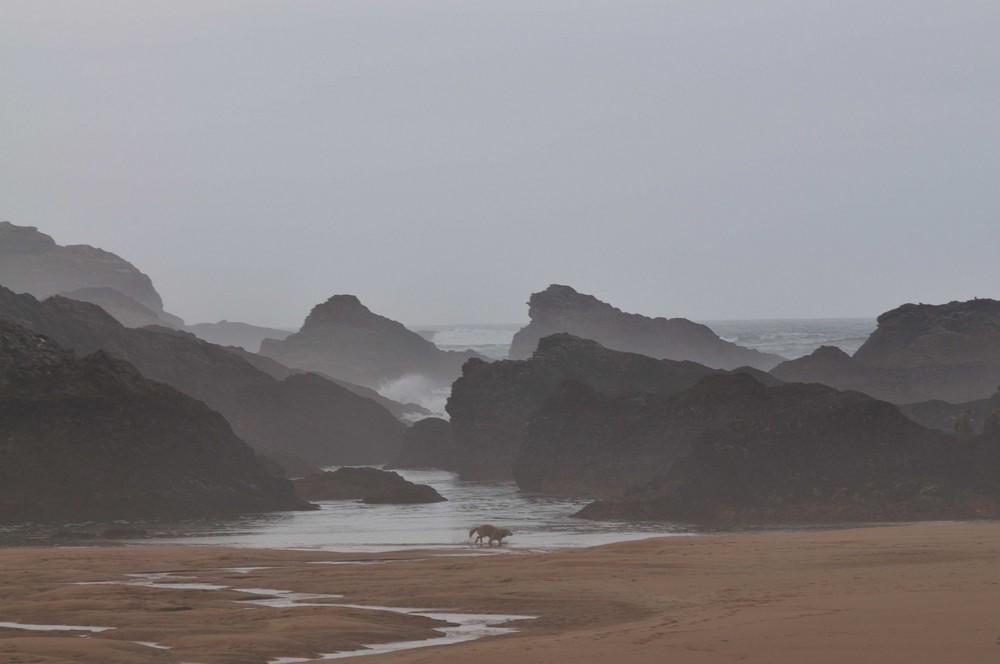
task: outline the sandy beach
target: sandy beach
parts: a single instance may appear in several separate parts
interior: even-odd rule
[[[504,555],[467,557],[416,552],[357,555],[248,549],[151,546],[13,549],[0,550],[0,623],[114,628],[103,631],[0,628],[0,662],[154,662],[249,663],[335,652],[377,643],[434,638],[441,622],[426,617],[331,604],[402,607],[535,616],[509,625],[518,632],[450,645],[367,656],[367,664],[382,662],[679,662],[842,663],[995,662],[1000,656],[1000,524],[924,524],[831,531],[661,538],[551,553],[520,553],[514,543]],[[306,606],[283,606],[269,590],[311,594]]]

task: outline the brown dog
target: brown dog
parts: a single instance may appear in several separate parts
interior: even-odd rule
[[[511,530],[504,528],[500,528],[487,524],[483,524],[470,529],[469,534],[470,539],[475,534],[477,537],[475,543],[481,544],[486,537],[488,545],[492,545],[495,540],[498,544],[502,544],[503,539],[513,534]]]

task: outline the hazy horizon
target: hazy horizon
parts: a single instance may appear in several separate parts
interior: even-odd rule
[[[230,320],[284,328],[298,326],[312,307],[336,293],[355,293],[372,311],[414,326],[527,320],[527,296],[553,283],[567,284],[631,313],[698,320],[870,318],[902,304],[1000,297],[1000,195],[995,178],[1000,169],[1000,4],[993,2],[651,2],[517,2],[492,5],[451,1],[397,2],[58,2],[13,0],[6,3],[0,30],[0,91],[5,99],[0,170],[0,219],[38,228],[62,244],[90,244],[117,253],[151,276],[168,309],[191,323]]]

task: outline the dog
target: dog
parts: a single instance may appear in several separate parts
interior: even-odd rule
[[[498,544],[502,545],[504,538],[512,535],[514,533],[510,530],[505,528],[500,528],[487,524],[472,527],[469,532],[469,539],[475,534],[477,537],[474,543],[481,544],[484,538],[488,540],[487,544],[491,545],[495,540]]]

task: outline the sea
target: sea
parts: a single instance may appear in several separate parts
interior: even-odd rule
[[[11,546],[90,543],[67,538],[53,539],[54,532],[100,532],[108,528],[134,528],[146,531],[146,536],[126,543],[204,546],[209,545],[359,552],[426,549],[445,550],[461,555],[529,552],[595,545],[664,535],[683,536],[704,533],[681,525],[619,522],[595,522],[573,518],[573,514],[590,501],[585,497],[552,497],[523,492],[512,482],[461,481],[454,473],[437,470],[398,470],[406,479],[435,487],[448,501],[426,505],[366,505],[351,501],[322,502],[318,511],[258,514],[226,519],[198,519],[174,522],[127,522],[0,526],[0,545]],[[875,320],[866,318],[831,319],[734,320],[702,321],[720,336],[741,345],[793,359],[808,354],[822,345],[834,345],[852,355],[875,328]],[[489,325],[437,325],[413,327],[444,350],[473,349],[492,359],[504,359],[519,324]],[[481,522],[510,528],[515,533],[503,547],[481,547],[468,543],[468,530]],[[427,403],[441,409],[447,394],[427,397]]]

